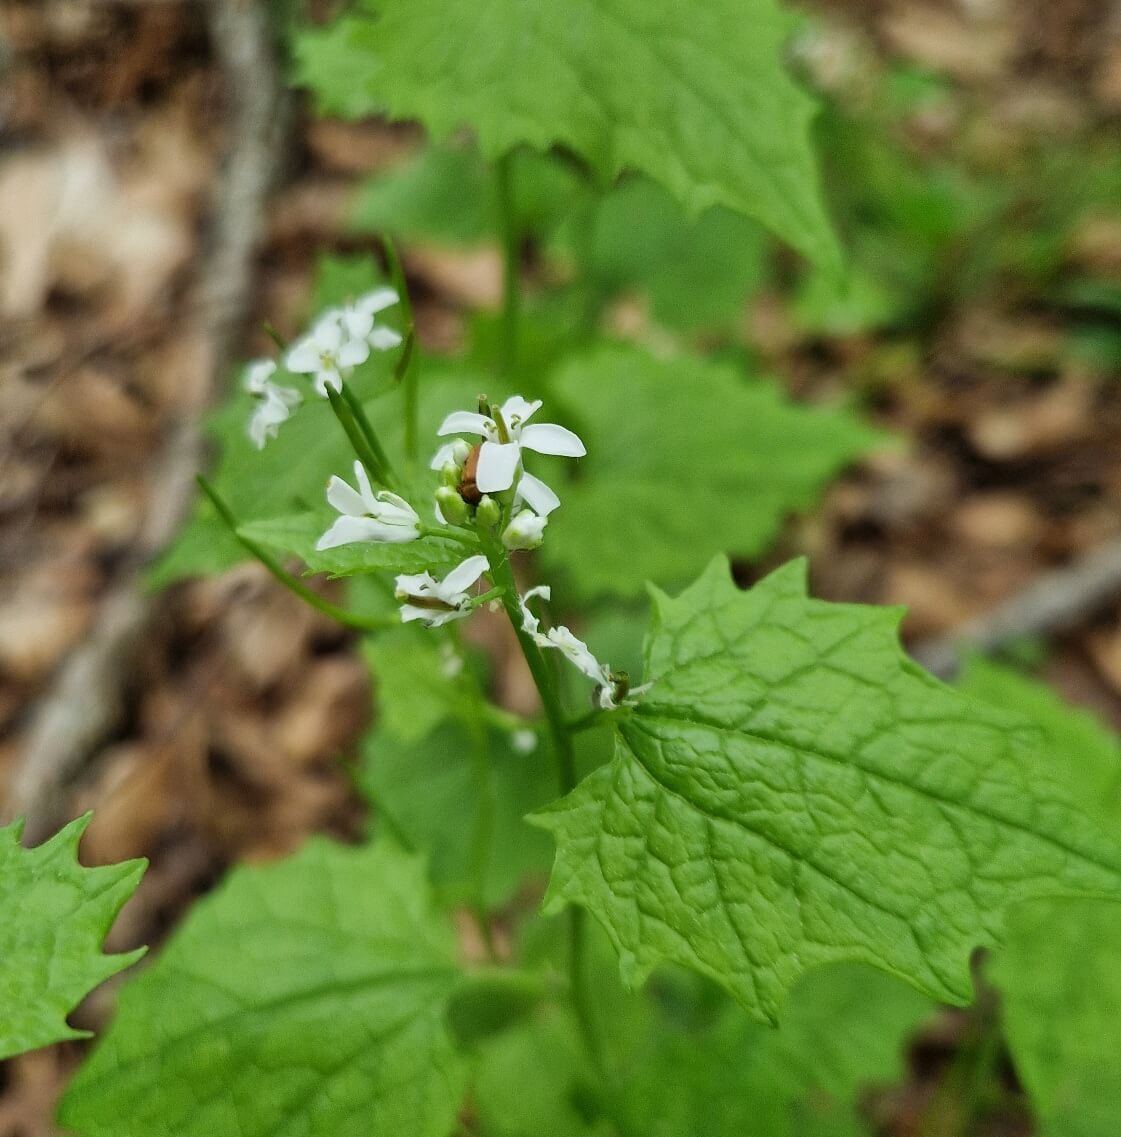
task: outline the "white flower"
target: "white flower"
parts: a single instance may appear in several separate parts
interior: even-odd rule
[[[450,477],[453,472],[457,482],[462,468],[470,453],[471,447],[460,438],[452,442],[446,443],[440,446],[431,460],[429,468],[435,471],[448,471]]]
[[[365,541],[389,543],[403,543],[419,538],[420,518],[405,500],[388,491],[373,492],[366,471],[360,462],[355,461],[354,468],[358,491],[336,476],[332,476],[327,486],[326,499],[341,515],[317,542],[316,549],[320,551],[351,543]]]
[[[265,395],[268,389],[273,386],[271,380],[277,369],[277,365],[272,359],[262,358],[253,361],[247,365],[244,378],[244,387],[251,395]]]
[[[530,402],[515,394],[504,402],[495,417],[473,412],[460,411],[449,414],[439,428],[438,435],[468,433],[480,435],[483,439],[476,475],[476,483],[481,493],[499,492],[512,487],[521,461],[522,448],[543,454],[573,457],[583,456],[587,450],[576,434],[556,424],[526,424],[542,405],[540,400]],[[543,484],[533,478],[533,484],[522,496],[533,506],[531,495],[540,487],[556,498]]]
[[[296,341],[289,349],[285,358],[285,366],[292,372],[313,375],[316,392],[326,398],[328,389],[340,392],[344,374],[369,357],[369,346],[362,340],[357,340],[349,336],[343,322],[343,311],[336,308],[324,312],[308,333]]]
[[[274,361],[260,358],[247,366],[244,381],[245,388],[254,398],[256,403],[247,428],[249,437],[257,449],[262,449],[268,439],[276,437],[280,425],[290,417],[294,408],[302,402],[302,397],[298,391],[275,384],[270,380],[278,368]]]
[[[545,634],[543,646],[556,648],[579,670],[589,678],[601,685],[608,686],[612,684],[610,668],[596,659],[585,643],[577,637],[566,626],[557,626],[549,629]]]
[[[528,605],[529,600],[539,597],[547,601],[551,599],[551,586],[536,586],[528,591],[518,600],[522,615],[522,629],[540,646],[551,646],[539,629],[539,620],[533,614]]]
[[[437,581],[428,572],[412,575],[398,575],[395,584],[395,595],[402,601],[401,614],[402,622],[421,620],[433,628],[466,616],[471,612],[469,590],[488,569],[487,557],[476,554],[453,568],[442,581]]]
[[[514,516],[502,534],[502,544],[509,550],[530,550],[538,547],[542,544],[544,530],[547,523],[547,517],[538,515],[528,509],[523,509]]]
[[[399,302],[397,291],[389,287],[380,287],[361,296],[343,309],[340,316],[344,329],[351,340],[360,342],[376,350],[389,350],[401,344],[402,336],[390,327],[375,324],[374,314]]]

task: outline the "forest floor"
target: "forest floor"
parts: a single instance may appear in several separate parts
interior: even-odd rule
[[[0,801],[23,772],[29,735],[65,661],[96,629],[144,530],[146,508],[161,487],[169,431],[207,396],[205,318],[198,291],[229,134],[220,72],[200,4],[8,0],[0,9],[9,55],[0,106],[0,392]],[[1050,569],[1073,563],[1121,534],[1121,361],[1108,354],[1121,337],[1121,308],[1093,315],[1098,352],[1068,350],[1087,314],[1004,272],[964,297],[941,292],[903,333],[803,331],[769,292],[752,299],[743,323],[768,373],[781,377],[796,397],[816,402],[856,389],[872,418],[914,440],[849,472],[810,518],[791,521],[768,563],[748,567],[752,575],[795,553],[810,553],[816,593],[827,598],[905,604],[908,643],[939,635],[992,611]],[[96,808],[82,851],[88,864],[146,855],[153,865],[110,937],[113,951],[158,941],[231,863],[283,855],[311,832],[355,835],[364,815],[338,757],[352,754],[368,722],[368,676],[350,637],[302,606],[253,565],[211,579],[175,585],[157,597],[139,647],[122,666],[123,705],[105,739],[92,748],[60,808],[69,815]],[[822,0],[817,9],[827,30],[806,63],[824,88],[853,90],[869,61],[896,60],[946,77],[955,95],[908,125],[909,145],[957,156],[965,138],[997,150],[1011,134],[1074,148],[1116,130],[1121,117],[1121,7],[1094,0]],[[289,126],[280,183],[270,197],[235,357],[267,351],[261,322],[296,327],[320,252],[373,252],[376,244],[347,225],[361,181],[407,155],[418,137],[408,129],[314,118],[299,95],[287,99]],[[981,1115],[967,1117],[939,1086],[970,1038],[971,1016],[949,1012],[914,1043],[911,1080],[869,1097],[868,1111],[885,1136],[1027,1133],[1011,1070],[1003,1072],[1005,1094]],[[423,342],[438,351],[460,342],[464,307],[495,307],[502,287],[497,250],[404,247]],[[1043,676],[1067,697],[1121,728],[1121,592],[1038,651]],[[69,1043],[0,1066],[0,1137],[48,1137],[54,1100],[82,1051]],[[1066,263],[1121,286],[1121,206],[1084,208],[1059,238]],[[112,991],[93,997],[78,1014],[83,1025],[103,1021]]]

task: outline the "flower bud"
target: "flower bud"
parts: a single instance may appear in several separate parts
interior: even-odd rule
[[[435,496],[440,515],[447,524],[461,526],[465,524],[468,518],[469,510],[467,505],[453,486],[442,485],[436,491]]]
[[[476,520],[479,525],[489,529],[497,525],[501,517],[501,508],[498,502],[488,495],[484,495],[479,502],[476,509]]]
[[[511,521],[502,535],[503,545],[509,550],[528,550],[537,548],[541,545],[547,518],[538,515],[528,509],[522,509]]]

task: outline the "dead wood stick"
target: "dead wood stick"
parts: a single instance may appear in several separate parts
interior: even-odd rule
[[[919,642],[909,651],[913,658],[929,671],[941,678],[952,678],[968,651],[995,652],[1022,637],[1055,633],[1070,629],[1112,600],[1121,597],[1121,539],[1115,539],[1067,566],[1046,574],[991,612],[965,624],[949,634]]]
[[[186,392],[177,419],[152,467],[151,490],[141,530],[131,555],[109,586],[87,639],[68,657],[33,713],[25,745],[12,778],[5,813],[26,818],[24,840],[32,845],[48,836],[65,817],[65,789],[119,721],[125,691],[143,635],[156,605],[143,589],[139,573],[173,536],[189,509],[202,454],[201,416],[221,386],[235,340],[249,310],[254,272],[254,256],[264,229],[265,201],[277,168],[282,138],[281,89],[265,0],[206,0],[211,45],[222,76],[228,111],[227,156],[215,206],[210,244],[197,285],[199,320],[193,390]]]

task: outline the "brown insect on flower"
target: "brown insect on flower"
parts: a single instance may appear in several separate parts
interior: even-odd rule
[[[464,462],[460,479],[456,488],[463,500],[474,506],[479,504],[482,495],[476,484],[476,476],[482,444],[477,444],[471,450]]]

